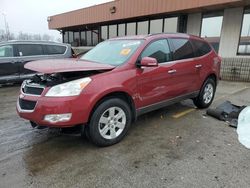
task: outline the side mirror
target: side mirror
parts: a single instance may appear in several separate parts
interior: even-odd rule
[[[142,58],[142,59],[140,63],[140,66],[149,67],[157,67],[158,65],[158,63],[156,59],[154,58],[149,57],[146,57]]]

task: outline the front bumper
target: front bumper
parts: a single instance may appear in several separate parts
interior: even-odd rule
[[[23,118],[31,121],[37,124],[42,126],[55,127],[71,127],[79,124],[83,124],[87,122],[89,113],[87,106],[85,105],[84,104],[80,97],[81,96],[67,97],[51,97],[39,96],[25,95],[25,94],[21,92],[17,101],[16,109],[19,116]],[[44,119],[46,115],[55,114],[68,114],[68,113],[72,114],[71,118],[69,120],[61,122],[49,122],[44,120]],[[23,109],[20,107],[20,103],[19,99],[36,102],[34,109],[28,109],[30,110]]]

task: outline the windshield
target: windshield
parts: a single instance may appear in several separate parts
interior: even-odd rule
[[[115,66],[121,65],[121,64],[125,63],[143,42],[143,40],[109,40],[103,42],[99,44],[94,48],[82,56],[81,59],[84,60],[93,61],[99,63],[105,64],[109,64]]]

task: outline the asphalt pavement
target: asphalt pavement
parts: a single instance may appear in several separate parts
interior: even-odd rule
[[[229,127],[226,123],[205,115],[205,110],[196,109],[190,99],[142,116],[132,126],[127,136],[120,143],[110,147],[98,148],[85,139],[76,134],[66,134],[54,129],[46,129],[40,130],[31,128],[28,121],[22,119],[16,114],[15,105],[19,90],[19,86],[0,87],[0,188],[43,187],[124,187],[160,187],[177,188],[210,188],[235,187],[248,188],[250,184],[250,151],[240,144],[237,138],[236,129]],[[250,83],[229,82],[221,81],[218,88],[213,107],[227,100],[239,105],[250,105]]]

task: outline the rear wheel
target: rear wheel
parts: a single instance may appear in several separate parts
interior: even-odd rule
[[[93,113],[87,130],[89,135],[90,140],[95,144],[99,146],[109,146],[117,143],[122,140],[122,139],[126,134],[130,126],[131,122],[131,111],[127,103],[124,101],[118,98],[110,98],[112,99],[108,99],[103,102],[97,107]]]
[[[214,98],[214,96],[216,89],[216,85],[214,80],[210,78],[208,78],[204,83],[200,91],[199,95],[195,98],[193,100],[194,104],[199,108],[206,108],[210,106]]]

